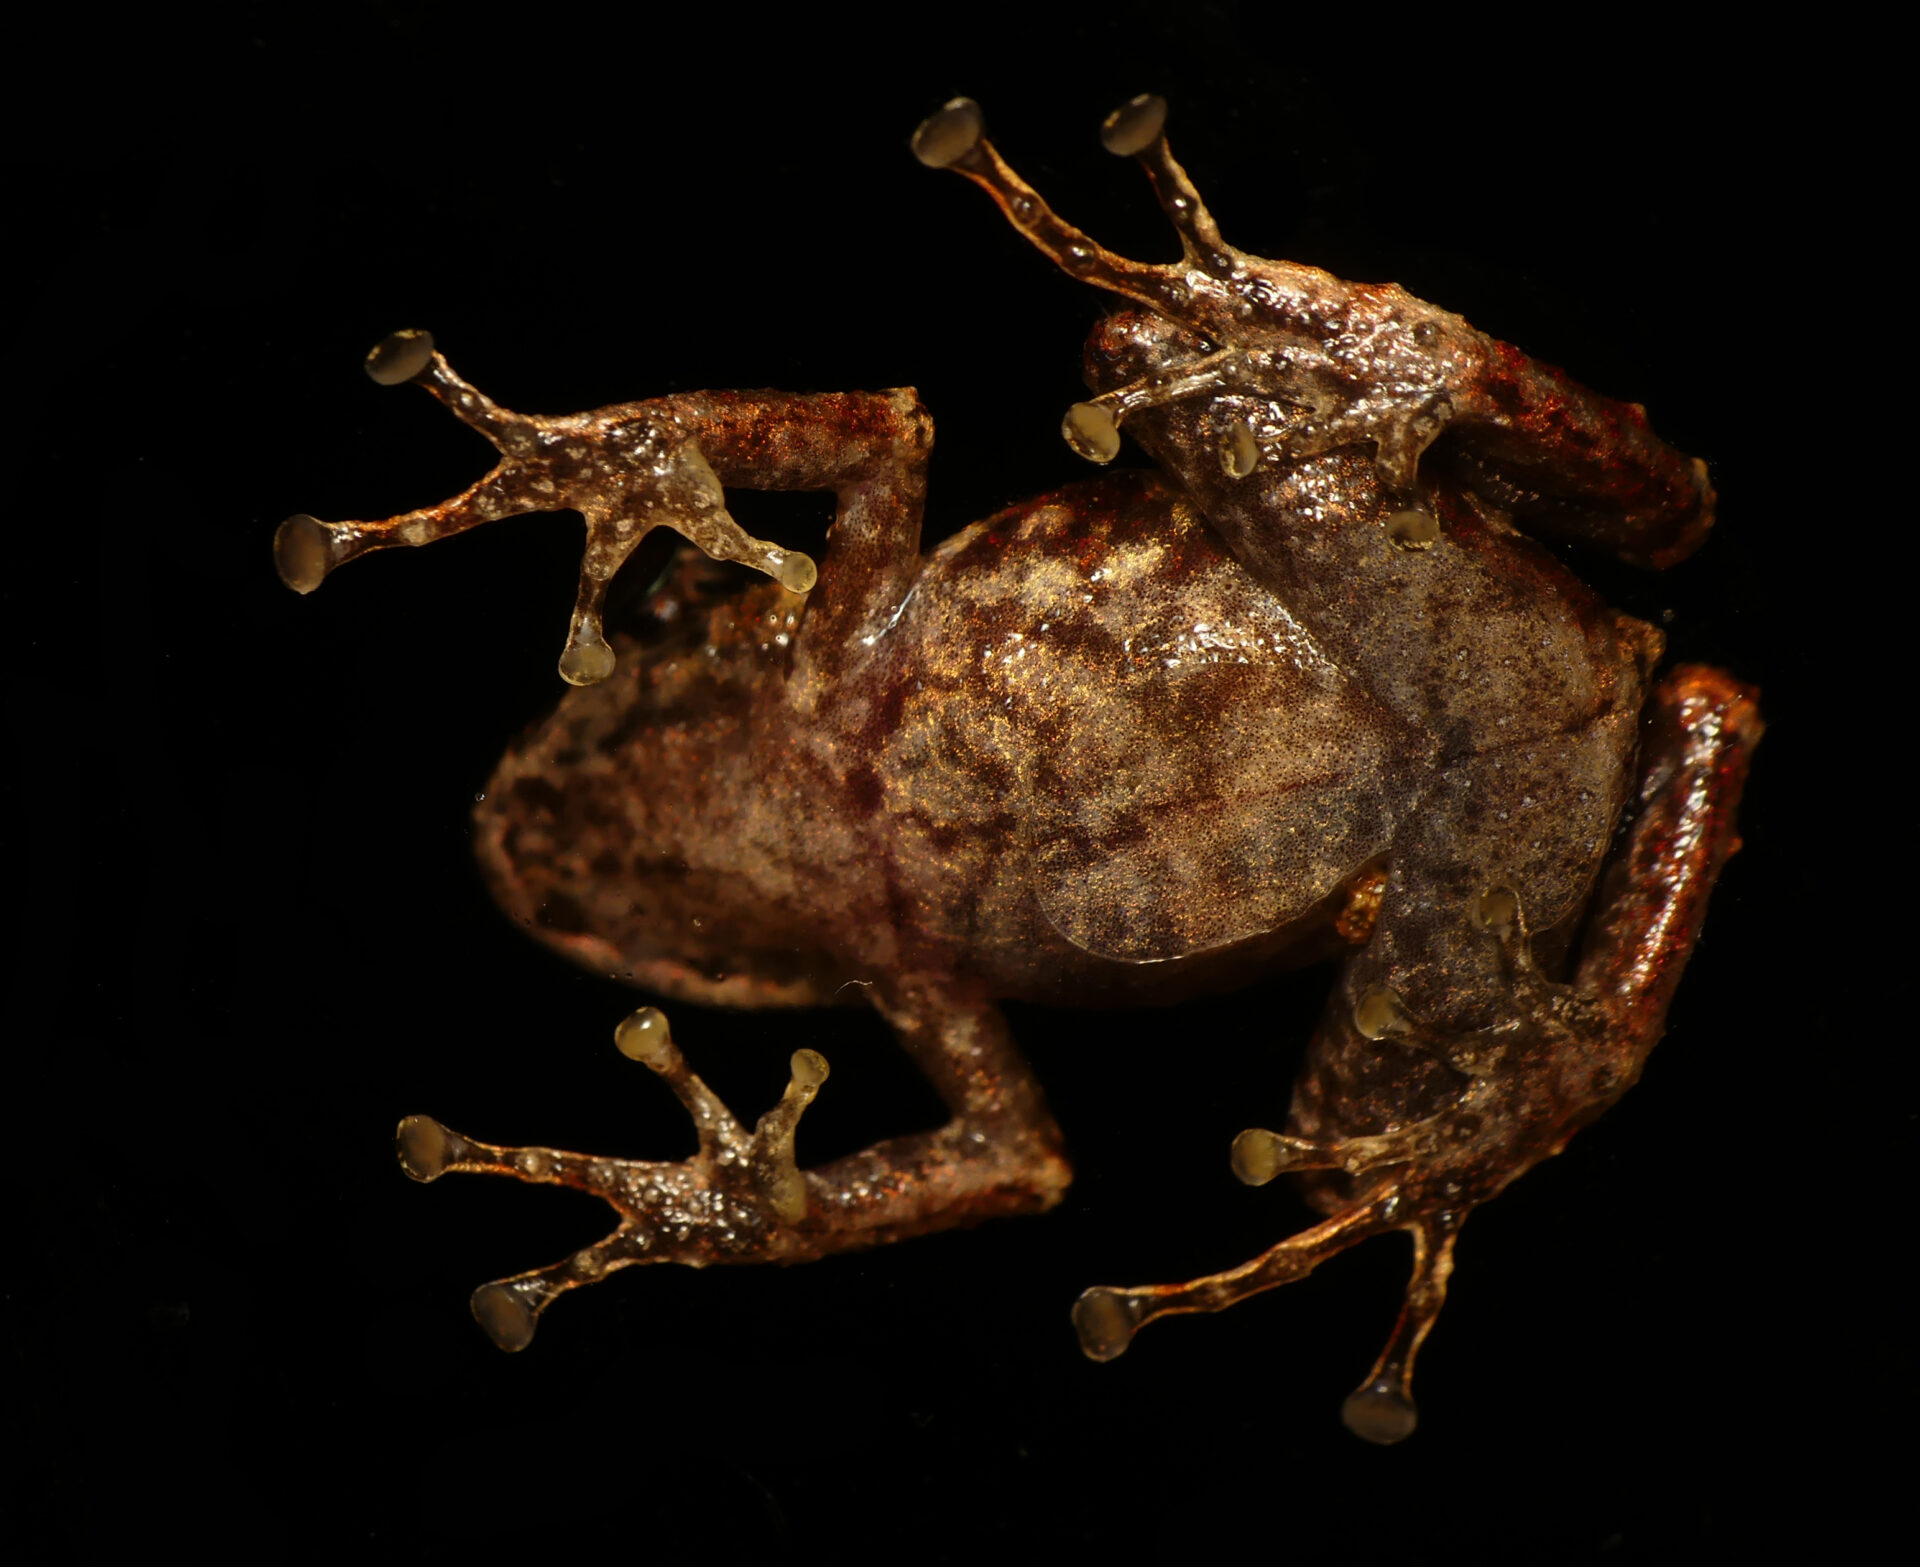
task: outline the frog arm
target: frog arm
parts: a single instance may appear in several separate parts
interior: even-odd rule
[[[1512,515],[1523,529],[1604,551],[1636,565],[1663,570],[1688,556],[1704,542],[1714,522],[1717,498],[1705,463],[1676,451],[1651,431],[1644,406],[1608,399],[1508,344],[1479,335],[1484,347],[1464,381],[1447,437],[1432,454],[1464,484]]]
[[[1144,94],[1109,115],[1100,133],[1109,152],[1138,158],[1183,245],[1180,262],[1152,265],[1117,255],[1055,213],[987,140],[979,105],[957,98],[923,123],[913,141],[922,162],[959,173],[989,193],[1017,231],[1070,275],[1134,303],[1185,340],[1185,358],[1159,363],[1069,411],[1062,434],[1079,454],[1101,463],[1117,455],[1121,422],[1150,409],[1230,398],[1239,413],[1218,420],[1218,465],[1235,479],[1248,477],[1260,460],[1294,461],[1355,444],[1371,445],[1388,488],[1411,498],[1422,458],[1430,449],[1524,526],[1599,547],[1637,564],[1664,568],[1699,547],[1712,523],[1715,497],[1704,466],[1657,439],[1642,407],[1606,398],[1397,285],[1348,282],[1312,266],[1254,256],[1227,244],[1186,172],[1167,149],[1164,99]]]
[[[800,659],[830,662],[900,605],[918,567],[919,530],[932,425],[911,389],[866,393],[699,392],[623,404],[572,416],[528,416],[500,407],[455,373],[424,332],[409,331],[384,339],[368,357],[367,373],[382,384],[419,383],[498,448],[502,460],[488,476],[446,502],[380,520],[327,522],[302,514],[286,519],[274,537],[275,563],[288,586],[308,594],[336,567],[371,550],[430,543],[511,514],[572,508],[585,515],[588,535],[561,673],[572,685],[594,684],[612,672],[615,660],[600,621],[607,584],[644,537],[658,526],[678,531],[713,559],[737,561],[770,575],[792,594],[820,593],[810,600]],[[826,489],[837,494],[830,581],[823,585],[809,556],[748,535],[725,509],[723,484],[769,489]]]

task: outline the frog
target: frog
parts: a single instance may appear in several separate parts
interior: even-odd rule
[[[972,99],[951,100],[913,133],[914,156],[970,180],[1041,255],[1106,296],[1061,435],[1099,470],[921,549],[933,422],[915,392],[688,391],[557,417],[512,412],[461,378],[423,330],[383,338],[365,364],[379,384],[418,383],[498,449],[498,465],[454,498],[377,521],[288,517],[273,539],[280,577],[303,595],[363,552],[428,544],[521,512],[576,511],[588,536],[559,671],[567,693],[502,759],[472,813],[476,855],[500,909],[562,957],[673,1005],[749,1009],[871,1004],[947,1106],[947,1122],[802,1169],[797,1129],[829,1075],[820,1051],[794,1052],[784,1095],[749,1127],[694,1073],[659,1005],[640,1006],[616,1026],[615,1048],[659,1076],[693,1119],[698,1151],[678,1162],[485,1143],[420,1114],[399,1123],[397,1159],[415,1181],[476,1172],[591,1192],[617,1215],[602,1241],[473,1292],[472,1315],[500,1349],[522,1351],[559,1297],[637,1264],[797,1263],[1059,1204],[1072,1177],[1065,1137],[1007,1025],[1007,1002],[1138,1012],[1237,989],[1306,962],[1338,965],[1283,1120],[1222,1137],[1233,1173],[1251,1187],[1288,1177],[1319,1219],[1239,1265],[1183,1282],[1087,1288],[1070,1312],[1084,1354],[1111,1361],[1157,1318],[1229,1308],[1377,1235],[1409,1234],[1414,1258],[1396,1324],[1341,1416],[1362,1440],[1392,1445],[1417,1429],[1413,1366],[1442,1309],[1463,1221],[1620,1099],[1656,1045],[1721,868],[1738,847],[1739,796],[1763,727],[1757,691],[1716,667],[1662,667],[1661,631],[1604,603],[1562,558],[1582,549],[1660,571],[1706,541],[1718,503],[1706,466],[1660,441],[1640,406],[1607,398],[1394,284],[1358,284],[1229,246],[1165,136],[1166,101],[1141,95],[1102,123],[1103,146],[1140,164],[1182,247],[1177,262],[1133,262],[1068,223],[1000,156]],[[822,560],[747,533],[727,510],[727,489],[830,491],[835,509]],[[682,540],[631,625],[609,624],[608,584],[657,529]],[[1153,466],[1116,469],[1125,436]]]

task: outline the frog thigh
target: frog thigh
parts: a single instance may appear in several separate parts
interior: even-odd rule
[[[1039,912],[1065,939],[1100,957],[1139,963],[1171,960],[1271,932],[1305,915],[1390,843],[1395,813],[1390,719],[1334,671],[1279,662],[1161,665],[1139,674],[1125,700],[1103,705],[1096,694],[1057,710],[1033,749],[1029,780],[1029,858]]]

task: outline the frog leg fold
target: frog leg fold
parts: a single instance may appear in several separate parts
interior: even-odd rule
[[[619,1223],[607,1237],[555,1263],[482,1285],[471,1298],[475,1319],[501,1349],[515,1352],[529,1345],[542,1312],[565,1292],[636,1264],[674,1262],[690,1266],[801,1261],[1056,1203],[1071,1177],[1037,1087],[1015,1056],[991,1007],[936,1015],[913,1011],[910,999],[884,1008],[902,1030],[903,1041],[956,1111],[947,1127],[887,1141],[812,1170],[800,1171],[794,1154],[797,1124],[829,1074],[825,1060],[814,1050],[797,1051],[783,1098],[749,1130],[687,1065],[660,1010],[645,1007],[624,1020],[615,1034],[617,1048],[662,1077],[692,1117],[700,1144],[693,1158],[675,1163],[594,1157],[547,1147],[507,1147],[471,1139],[426,1116],[408,1116],[395,1138],[400,1166],[413,1179],[427,1183],[449,1173],[485,1173],[588,1191],[614,1208]]]
[[[644,537],[656,527],[672,528],[713,559],[736,561],[769,575],[794,595],[810,595],[819,578],[809,556],[748,535],[727,511],[722,486],[835,491],[834,582],[822,593],[809,643],[834,645],[900,606],[917,561],[931,423],[912,391],[812,395],[712,392],[684,394],[565,416],[530,416],[502,408],[456,374],[425,331],[405,331],[383,340],[368,356],[366,371],[380,384],[418,383],[496,446],[502,459],[489,475],[448,501],[380,520],[326,522],[302,513],[283,521],[273,541],[276,565],[287,586],[309,594],[338,566],[377,549],[428,544],[496,519],[527,512],[575,509],[587,519],[587,542],[560,673],[572,685],[593,684],[611,675],[616,661],[601,623],[607,584]]]
[[[1762,731],[1756,694],[1717,669],[1683,665],[1653,691],[1643,738],[1640,798],[1626,841],[1602,878],[1568,984],[1547,979],[1534,958],[1523,904],[1507,887],[1487,888],[1461,914],[1494,949],[1492,967],[1506,989],[1508,1016],[1452,1042],[1410,1014],[1390,985],[1374,984],[1329,1008],[1296,1091],[1293,1132],[1244,1131],[1233,1145],[1234,1169],[1250,1185],[1300,1171],[1327,1219],[1240,1267],[1180,1284],[1088,1290],[1075,1305],[1074,1318],[1086,1354],[1105,1361],[1124,1351],[1139,1328],[1163,1315],[1217,1309],[1301,1277],[1338,1251],[1387,1230],[1404,1229],[1414,1238],[1414,1265],[1396,1325],[1372,1370],[1343,1406],[1343,1421],[1354,1434],[1377,1444],[1401,1441],[1418,1423],[1411,1388],[1414,1361],[1444,1302],[1457,1234],[1468,1213],[1570,1140],[1632,1086],[1663,1030],[1667,1010],[1701,927],[1715,878],[1737,844],[1737,810],[1748,767]],[[1362,1134],[1342,1130],[1342,1105],[1365,1122],[1377,1113],[1359,1092],[1372,1052],[1427,1058],[1440,1107],[1410,1124]],[[1407,1097],[1397,1086],[1380,1103]]]

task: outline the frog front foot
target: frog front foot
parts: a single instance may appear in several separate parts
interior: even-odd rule
[[[1072,406],[1062,423],[1062,436],[1081,457],[1103,465],[1119,454],[1121,426],[1142,412],[1192,400],[1203,401],[1220,469],[1228,479],[1248,479],[1264,464],[1287,465],[1350,446],[1371,446],[1383,480],[1396,495],[1413,494],[1420,460],[1454,415],[1447,395],[1429,387],[1377,386],[1358,381],[1319,345],[1304,339],[1285,347],[1251,350],[1235,347],[1205,353],[1149,371],[1119,387]]]
[[[1411,502],[1422,456],[1444,431],[1452,431],[1450,462],[1522,525],[1592,543],[1643,564],[1664,568],[1699,546],[1712,522],[1715,497],[1703,466],[1657,441],[1641,408],[1599,396],[1394,284],[1351,284],[1310,266],[1258,257],[1230,245],[1165,138],[1167,102],[1152,94],[1123,103],[1100,127],[1107,151],[1139,161],[1181,242],[1180,260],[1139,262],[1109,249],[1060,216],[991,144],[979,104],[956,98],[924,121],[912,141],[922,163],[955,171],[988,192],[1017,231],[1068,274],[1128,302],[1089,342],[1088,378],[1100,395],[1068,412],[1062,433],[1080,455],[1104,463],[1118,454],[1120,427],[1137,414],[1148,447],[1192,481],[1204,478],[1209,444],[1229,481],[1240,481],[1344,447],[1369,448],[1389,493]]]
[[[501,1147],[466,1138],[427,1116],[409,1116],[397,1127],[397,1152],[403,1171],[426,1183],[452,1171],[504,1174],[530,1183],[571,1186],[601,1197],[621,1218],[612,1234],[557,1263],[482,1285],[472,1295],[473,1316],[501,1350],[518,1351],[530,1344],[540,1315],[559,1295],[636,1263],[675,1262],[697,1267],[713,1264],[797,1259],[815,1254],[804,1222],[817,1199],[795,1161],[795,1133],[802,1114],[828,1076],[827,1062],[815,1051],[803,1049],[792,1055],[791,1079],[780,1101],[749,1131],[689,1067],[674,1041],[663,1013],[649,1006],[632,1014],[616,1030],[616,1046],[663,1078],[693,1118],[700,1146],[693,1157],[677,1164],[594,1157],[543,1147]]]
[[[1152,94],[1135,97],[1106,118],[1100,134],[1108,152],[1139,160],[1181,242],[1183,259],[1171,264],[1139,263],[1109,250],[1058,216],[986,139],[983,111],[970,99],[955,99],[920,125],[912,145],[923,163],[956,171],[987,190],[1021,234],[1070,274],[1146,307],[1151,317],[1120,317],[1117,331],[1139,328],[1145,336],[1111,358],[1111,372],[1125,382],[1070,408],[1062,434],[1077,454],[1102,464],[1118,455],[1122,424],[1142,412],[1187,403],[1206,408],[1221,467],[1229,478],[1248,479],[1263,462],[1296,462],[1348,446],[1371,445],[1385,482],[1399,495],[1412,493],[1420,457],[1452,419],[1462,369],[1485,353],[1482,342],[1462,320],[1393,288],[1355,289],[1316,269],[1252,258],[1228,244],[1187,172],[1172,155],[1165,137],[1166,101]]]

